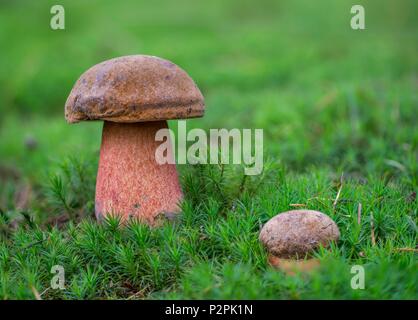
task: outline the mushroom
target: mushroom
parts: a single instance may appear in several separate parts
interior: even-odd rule
[[[263,227],[260,233],[259,238],[268,251],[273,257],[287,259],[303,259],[307,257],[316,249],[320,246],[328,246],[330,242],[338,240],[340,234],[337,226],[333,220],[326,215],[320,212],[312,210],[292,210],[277,215],[268,221]]]
[[[183,197],[175,164],[158,164],[155,158],[155,152],[160,143],[156,141],[155,136],[158,130],[168,128],[166,120],[203,117],[205,107],[202,94],[187,73],[171,62],[154,56],[132,55],[108,60],[94,66],[85,72],[74,85],[65,105],[65,117],[68,123],[74,123],[87,120],[104,120],[100,157],[97,176],[95,202],[95,214],[99,220],[108,214],[120,216],[123,222],[133,217],[152,225],[156,222],[157,215],[165,213],[172,216],[180,211],[179,204]],[[166,156],[173,158],[171,145]]]

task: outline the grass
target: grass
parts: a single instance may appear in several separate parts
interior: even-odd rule
[[[120,5],[110,1],[65,1],[67,27],[65,31],[52,31],[48,28],[50,1],[5,1],[0,4],[0,37],[9,44],[0,54],[0,205],[0,297],[4,299],[34,299],[39,293],[43,299],[167,299],[176,298],[241,299],[417,299],[416,253],[399,249],[416,248],[417,236],[418,142],[417,115],[417,43],[418,25],[413,14],[418,9],[415,1],[361,1],[366,9],[366,31],[354,31],[349,28],[351,2],[317,1],[314,7],[309,1],[264,1],[256,6],[248,1],[166,2],[157,5],[127,1]],[[87,123],[71,126],[64,122],[63,105],[74,81],[85,69],[102,60],[132,53],[154,54],[172,60],[189,72],[205,95],[207,107],[205,118],[187,121],[188,128],[264,128],[264,174],[244,179],[243,170],[237,166],[178,166],[185,195],[181,220],[165,222],[162,228],[152,229],[135,222],[123,228],[115,218],[98,225],[94,218],[94,189],[100,139],[101,123]],[[311,274],[287,275],[268,266],[266,253],[257,240],[260,227],[277,213],[295,208],[295,204],[326,213],[335,220],[341,231],[341,240],[329,250],[317,250],[321,268]],[[57,263],[65,267],[65,290],[50,289],[51,267]],[[366,274],[366,289],[351,290],[352,265],[364,265]],[[361,203],[361,220],[358,224],[358,208]],[[169,125],[176,131],[175,121]]]

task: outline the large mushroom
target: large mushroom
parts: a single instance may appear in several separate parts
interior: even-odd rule
[[[167,128],[166,120],[191,118],[203,116],[205,107],[202,94],[187,73],[171,62],[154,56],[134,55],[112,59],[98,64],[83,73],[74,86],[65,104],[65,115],[67,122],[72,123],[88,120],[104,120],[102,140],[96,186],[95,209],[96,217],[100,219],[109,214],[118,215],[124,220],[134,217],[151,225],[155,223],[156,217],[162,213],[172,214],[179,212],[179,203],[183,197],[175,164],[158,164],[155,158],[155,150],[162,143],[155,140],[157,130]],[[172,152],[169,148],[167,157],[172,157]]]

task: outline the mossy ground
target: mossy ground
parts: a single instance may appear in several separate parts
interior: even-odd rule
[[[415,17],[416,1],[360,1],[366,7],[366,31],[352,31],[349,26],[351,1],[257,1],[204,1],[120,2],[96,1],[60,1],[66,9],[66,31],[49,30],[50,1],[3,1],[0,5],[0,37],[6,44],[0,54],[0,271],[0,298],[34,299],[38,294],[44,299],[175,298],[324,299],[366,298],[417,299],[418,295],[416,248],[417,232],[418,141],[417,48],[418,23]],[[259,176],[245,178],[239,166],[178,166],[185,195],[181,220],[165,222],[162,228],[152,229],[134,222],[124,228],[114,219],[99,225],[94,218],[94,187],[100,141],[101,124],[97,122],[70,126],[64,122],[63,105],[73,83],[82,72],[95,63],[112,57],[136,53],[152,54],[172,60],[186,70],[196,81],[206,98],[206,117],[187,121],[188,128],[264,128],[265,171]],[[310,274],[287,275],[268,266],[265,252],[258,242],[259,227],[277,213],[296,208],[295,204],[326,213],[335,220],[341,231],[341,240],[329,250],[319,250],[320,269]],[[65,267],[66,290],[50,289],[51,267],[57,263]],[[363,265],[366,273],[365,290],[353,290],[350,285],[352,265]],[[357,220],[359,203],[362,207],[360,225]],[[177,130],[175,120],[169,126]],[[340,188],[339,200],[334,203]]]

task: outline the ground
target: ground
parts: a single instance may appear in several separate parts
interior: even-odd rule
[[[204,298],[293,299],[317,298],[418,299],[416,245],[417,235],[418,137],[418,77],[416,1],[356,1],[366,8],[366,30],[354,31],[350,27],[352,1],[183,1],[60,1],[66,11],[66,30],[52,31],[49,27],[51,1],[22,1],[3,1],[0,5],[0,38],[3,44],[0,54],[0,277],[0,297],[4,299],[114,299]],[[178,165],[185,197],[181,219],[163,222],[162,228],[151,229],[135,222],[123,227],[115,219],[99,224],[94,219],[94,188],[102,123],[96,122],[68,125],[64,119],[64,102],[73,84],[80,74],[94,64],[113,57],[139,53],[160,56],[177,63],[193,77],[206,99],[206,117],[187,121],[187,128],[262,128],[264,132],[264,170],[261,176],[245,177],[241,166],[202,166]],[[275,214],[296,208],[305,208],[323,211],[336,221],[341,233],[340,241],[328,249],[320,249],[314,254],[320,262],[319,269],[310,273],[288,275],[269,266],[266,253],[258,241],[259,228]],[[62,265],[65,270],[65,289],[50,289],[53,265]],[[365,271],[365,290],[353,290],[351,267],[362,265]],[[170,121],[169,126],[176,131],[176,121]]]

